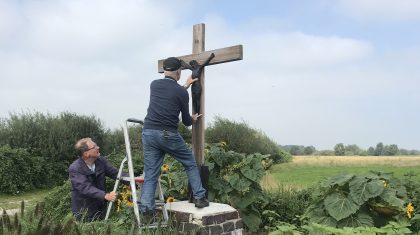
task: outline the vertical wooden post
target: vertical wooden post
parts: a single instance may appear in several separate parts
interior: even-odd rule
[[[205,71],[204,67],[199,80],[201,84],[202,89],[201,93],[200,106],[200,113],[203,114],[192,127],[192,143],[193,153],[195,157],[198,166],[202,166],[204,163],[204,143],[205,139],[204,135],[205,115]],[[205,51],[205,24],[197,24],[193,26],[193,45],[192,54],[198,54]],[[196,110],[193,110],[193,113],[196,113]]]

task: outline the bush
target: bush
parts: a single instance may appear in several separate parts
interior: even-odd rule
[[[74,145],[77,140],[86,137],[91,137],[101,146],[104,141],[105,131],[100,121],[92,116],[79,116],[75,114],[66,112],[56,116],[46,115],[37,112],[32,114],[11,114],[9,119],[0,121],[0,146],[4,145],[8,145],[12,148],[24,148],[32,156],[38,156],[42,163],[41,169],[42,177],[38,177],[37,187],[48,187],[62,184],[64,180],[68,177],[67,169],[70,164],[76,157],[76,153],[73,148]],[[31,181],[31,176],[24,179],[29,184],[36,181]],[[18,168],[12,170],[19,170],[20,165],[13,165],[12,168]],[[18,190],[27,190],[23,188]]]
[[[211,173],[209,180],[209,188],[208,192],[210,201],[225,203],[232,206],[238,210],[247,228],[252,231],[258,230],[261,223],[261,213],[258,211],[257,202],[265,200],[260,183],[261,180],[265,173],[262,163],[264,156],[260,154],[251,154],[247,155],[238,153],[231,151],[226,151],[220,146],[213,145],[206,149],[207,154],[206,163]]]
[[[43,172],[42,167],[44,165],[44,161],[41,157],[31,156],[26,150],[21,148],[13,149],[10,146],[6,145],[0,147],[0,175],[2,176],[0,179],[0,188],[3,193],[17,194],[21,192],[30,190],[35,188],[38,186],[38,182],[45,176],[45,172]]]
[[[311,204],[307,209],[305,216],[309,219],[309,222],[322,224],[337,228],[366,226],[367,227],[381,227],[386,225],[395,220],[399,222],[406,220],[406,207],[407,199],[406,189],[402,183],[390,173],[376,172],[372,172],[359,176],[352,174],[341,174],[324,180],[319,186],[319,191],[314,194],[314,199]]]
[[[293,224],[296,226],[302,226],[301,222],[300,217],[304,214],[305,210],[310,204],[312,194],[311,189],[304,189],[300,190],[291,188],[280,187],[277,191],[264,191],[264,194],[267,200],[259,203],[259,211],[262,212],[262,223],[266,230],[272,230],[281,223]]]
[[[252,154],[254,153],[269,154],[274,164],[283,162],[287,162],[291,160],[291,155],[281,149],[278,145],[262,132],[249,127],[245,122],[239,123],[218,117],[217,117],[213,125],[210,125],[206,130],[206,143],[218,143],[222,142],[226,143],[228,149],[239,153]]]

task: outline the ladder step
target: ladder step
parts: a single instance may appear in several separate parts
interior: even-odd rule
[[[169,225],[165,222],[153,222],[155,223],[147,224],[143,224],[139,227],[142,229],[147,228],[159,228],[157,227],[162,228],[166,227]]]
[[[142,176],[138,176],[140,177],[135,177],[134,179],[135,183],[142,184],[144,183],[144,177]],[[130,177],[121,177],[120,179],[123,181],[128,182],[130,182]]]

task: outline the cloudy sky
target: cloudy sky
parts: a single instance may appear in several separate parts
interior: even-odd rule
[[[261,130],[279,144],[313,145],[318,149],[332,149],[336,143],[356,144],[363,148],[374,146],[379,142],[386,144],[396,144],[401,148],[420,150],[420,0],[330,0],[234,1],[107,0],[0,0],[0,118],[8,118],[10,112],[18,113],[39,111],[45,113],[56,114],[65,111],[98,116],[108,128],[119,128],[127,117],[144,118],[148,103],[150,81],[161,78],[157,71],[157,61],[166,57],[190,54],[192,50],[192,26],[204,22],[206,29],[206,51],[241,44],[244,48],[244,60],[206,67],[206,122],[211,123],[216,115],[236,121],[245,121],[252,127]]]

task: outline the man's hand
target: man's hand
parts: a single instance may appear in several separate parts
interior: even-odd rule
[[[198,82],[198,78],[193,79],[192,76],[193,75],[189,75],[187,78],[187,80],[185,84],[182,86],[187,89],[188,89],[192,83],[196,82],[197,80]]]
[[[113,192],[107,193],[105,195],[105,200],[114,202],[115,201],[117,196],[116,192],[112,191]]]
[[[199,117],[203,115],[204,114],[199,114],[197,113],[192,115],[193,122],[196,122]]]

